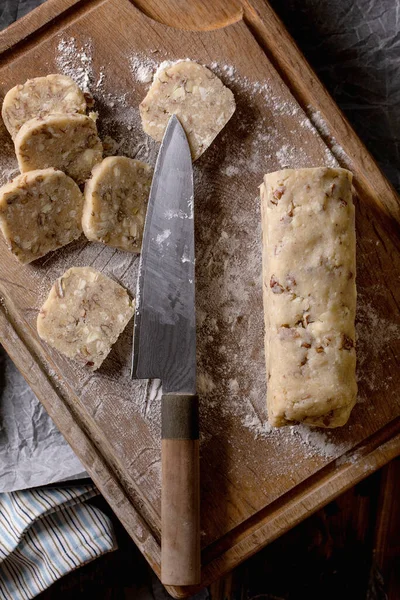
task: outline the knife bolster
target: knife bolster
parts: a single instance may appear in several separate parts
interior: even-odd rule
[[[177,394],[164,394],[162,397],[161,410],[161,417],[162,439],[198,440],[199,436],[198,401],[197,395]]]

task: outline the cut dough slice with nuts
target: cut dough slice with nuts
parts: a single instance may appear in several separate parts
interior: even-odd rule
[[[98,136],[95,122],[89,117],[79,114],[52,114],[42,118],[34,118],[26,122],[19,131],[15,139],[15,148],[19,166],[22,173],[37,169],[52,167],[62,170],[79,184],[84,182],[89,176],[94,165],[102,160],[102,145]]]
[[[9,90],[4,98],[2,109],[2,116],[4,123],[10,134],[14,138],[24,123],[33,118],[44,117],[51,113],[85,113],[87,105],[84,94],[77,85],[70,77],[58,74],[52,74],[45,77],[39,77],[27,80],[24,84],[20,84]]]
[[[80,236],[82,232],[81,221],[83,202],[83,196],[77,184],[63,172],[50,168],[42,170],[35,170],[19,176],[0,189],[0,226],[8,246],[21,263],[28,263],[52,251],[69,243]]]
[[[157,141],[161,141],[170,116],[176,114],[186,132],[191,150],[193,160],[197,159],[209,146],[231,117],[235,110],[235,102],[233,94],[209,69],[191,61],[181,61],[165,67],[162,64],[155,74],[153,82],[147,95],[140,105],[140,112],[144,131]]]
[[[101,273],[90,267],[72,267],[61,277],[54,284],[47,299],[40,310],[37,321],[38,335],[47,343],[66,356],[88,366],[94,370],[98,369],[133,315],[134,311],[134,303],[124,288]]]
[[[130,252],[140,252],[146,211],[152,176],[152,168],[145,163],[125,157],[115,156],[105,159],[93,169],[91,179],[86,182],[84,194],[85,199],[82,223],[84,233],[89,240],[96,241]]]

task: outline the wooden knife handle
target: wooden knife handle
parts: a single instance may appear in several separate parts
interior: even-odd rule
[[[200,583],[200,512],[198,414],[198,401],[196,395],[172,394],[164,394],[162,398],[162,474],[161,519],[162,534],[161,545],[161,580],[163,584],[177,586],[194,585]]]

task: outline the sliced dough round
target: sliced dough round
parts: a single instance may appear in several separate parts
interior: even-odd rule
[[[2,117],[6,127],[13,138],[25,122],[33,118],[43,117],[51,113],[85,113],[87,105],[84,94],[77,85],[70,77],[58,74],[52,74],[45,77],[39,77],[27,80],[24,84],[20,84],[10,89],[4,98],[2,109]]]
[[[78,238],[82,232],[81,221],[83,202],[83,196],[76,183],[62,172],[51,168],[42,170],[35,170],[17,177],[11,182],[0,188],[0,227],[10,250],[21,263],[29,263],[53,250],[63,246]]]
[[[102,160],[102,145],[98,136],[95,122],[88,116],[77,114],[54,114],[41,118],[35,118],[28,121],[21,127],[15,139],[15,149],[21,173],[41,168],[52,167],[62,170],[80,184],[88,178],[94,165]]]
[[[72,267],[61,277],[54,284],[47,299],[41,309],[37,319],[37,328],[39,336],[51,346],[68,357],[85,364],[95,370],[99,367],[124,329],[134,313],[134,303],[130,298],[126,290],[117,283],[90,267]]]
[[[161,141],[167,124],[171,115],[176,114],[186,132],[191,150],[193,160],[197,159],[209,146],[231,117],[235,110],[235,102],[233,94],[209,69],[191,61],[180,61],[171,65],[161,66],[154,75],[154,79],[148,93],[140,105],[140,112],[144,131],[157,141]]]
[[[91,179],[86,182],[84,194],[84,204],[82,224],[84,233],[89,240],[96,241],[130,252],[140,252],[145,218],[152,177],[152,168],[146,163],[125,157],[113,156],[105,159],[93,169]]]

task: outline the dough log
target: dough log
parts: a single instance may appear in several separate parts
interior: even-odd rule
[[[275,427],[301,422],[316,426],[334,428],[345,424],[356,401],[355,309],[356,305],[355,268],[355,228],[351,186],[352,174],[347,170],[320,167],[311,169],[285,170],[265,175],[261,190],[261,200],[263,235],[263,289],[266,333],[265,337],[268,381],[267,402],[270,423]]]

